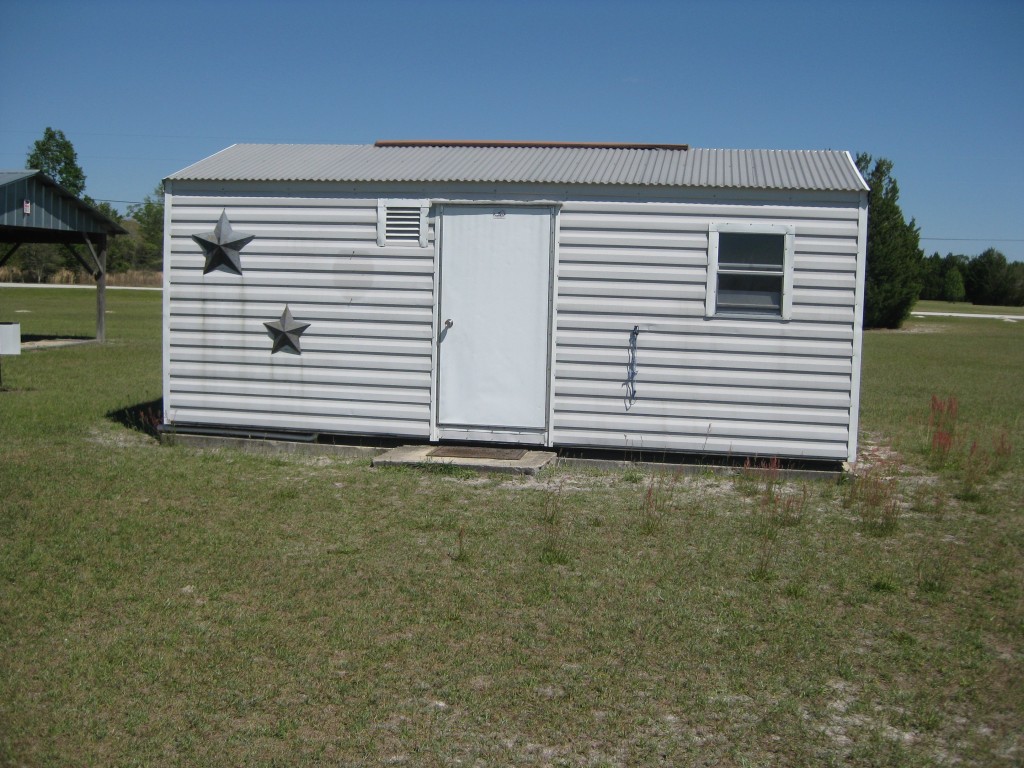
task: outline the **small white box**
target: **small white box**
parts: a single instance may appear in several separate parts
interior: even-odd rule
[[[20,323],[0,323],[0,355],[21,355],[21,344]]]

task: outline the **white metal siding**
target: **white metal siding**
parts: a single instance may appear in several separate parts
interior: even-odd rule
[[[561,210],[555,366],[554,437],[555,444],[724,454],[847,459],[849,446],[858,242],[858,202],[852,196],[847,206],[806,198],[794,204],[757,205],[742,200],[705,203],[567,202]],[[713,221],[793,224],[795,225],[792,320],[704,318],[708,278],[708,229]],[[626,402],[630,332],[638,325],[636,400]]]
[[[461,201],[513,200],[561,202],[558,220],[551,440],[558,445],[846,460],[853,450],[856,401],[858,257],[864,258],[858,192],[766,193],[680,190],[651,201],[638,189],[498,186],[475,190],[464,185],[372,189],[359,187],[172,181],[167,231],[165,409],[169,421],[217,426],[401,436],[430,438],[436,266],[432,212],[428,246],[377,246],[377,202],[380,197]],[[711,222],[785,223],[795,226],[792,319],[705,318],[708,233]],[[257,236],[242,252],[243,276],[202,272],[203,257],[190,235],[210,231],[225,208],[235,231]],[[278,318],[286,302],[298,322],[313,324],[301,339],[303,355],[271,354],[263,323]],[[629,334],[639,326],[636,402],[625,402]]]
[[[188,193],[188,185],[178,182],[168,219],[165,406],[167,422],[239,428],[396,435],[425,438],[429,435],[434,254],[432,245],[377,246],[377,198],[262,196],[259,191],[234,190],[230,195]],[[224,209],[235,231],[257,236],[241,251],[242,277],[220,271],[203,275],[204,257],[190,235],[211,231]],[[302,356],[274,353],[263,322],[278,320],[286,303],[298,322],[312,324],[301,338]]]

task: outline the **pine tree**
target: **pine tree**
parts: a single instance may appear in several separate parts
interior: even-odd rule
[[[861,153],[855,163],[870,186],[864,318],[864,328],[898,328],[906,318],[919,295],[923,253],[920,248],[919,231],[913,219],[907,223],[898,204],[899,192],[897,183],[891,174],[894,163],[884,158],[879,158],[871,169],[872,156]]]

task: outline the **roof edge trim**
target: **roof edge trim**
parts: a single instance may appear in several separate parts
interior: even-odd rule
[[[849,151],[845,151],[845,155],[851,167],[863,185],[861,191],[866,191],[870,192],[870,188],[856,164],[856,162],[852,155]]]
[[[464,147],[487,148],[555,148],[590,149],[655,150],[689,151],[689,144],[610,143],[606,142],[568,142],[461,140],[376,140],[374,147]]]

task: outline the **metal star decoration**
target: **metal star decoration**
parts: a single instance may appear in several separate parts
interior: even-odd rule
[[[206,258],[203,275],[219,269],[241,275],[242,271],[239,252],[246,245],[254,239],[255,235],[247,235],[234,232],[224,210],[213,232],[196,235],[192,235],[192,239],[202,248]]]
[[[288,306],[286,305],[280,319],[276,321],[266,322],[264,324],[273,340],[272,354],[282,351],[288,352],[292,354],[301,355],[299,338],[311,325],[295,322]]]

